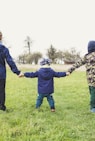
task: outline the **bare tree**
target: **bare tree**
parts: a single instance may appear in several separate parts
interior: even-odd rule
[[[63,52],[64,58],[64,62],[67,64],[72,64],[79,60],[81,57],[80,58],[80,53],[78,52],[76,52],[75,48],[71,48],[71,50],[69,51],[67,50]]]
[[[26,55],[24,54],[22,54],[18,56],[18,63],[25,64],[26,62]]]
[[[42,59],[42,54],[39,52],[35,52],[34,54],[33,52],[32,58],[33,56],[33,60],[35,64],[38,64],[38,61],[41,57]]]
[[[36,52],[32,54],[31,53],[29,54],[22,54],[18,56],[18,61],[19,63],[28,64],[32,64],[34,62],[36,64],[38,64],[38,61],[41,57],[42,59],[42,54],[40,52]]]
[[[25,42],[26,42],[26,46],[24,46],[28,48],[29,55],[31,53],[30,48],[31,50],[31,46],[33,42],[29,36],[27,36]]]

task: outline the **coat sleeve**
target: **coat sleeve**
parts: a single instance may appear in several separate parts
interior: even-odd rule
[[[13,60],[13,59],[10,54],[8,49],[6,47],[5,54],[6,61],[14,74],[15,72],[18,76],[20,73],[20,69],[19,71],[14,61]]]
[[[84,58],[75,63],[72,67],[68,69],[68,72],[72,73],[74,70],[85,64],[85,56]]]
[[[24,75],[25,77],[32,78],[38,77],[38,71],[34,72],[25,72]]]
[[[66,76],[66,72],[55,72],[54,70],[54,77],[65,77]]]

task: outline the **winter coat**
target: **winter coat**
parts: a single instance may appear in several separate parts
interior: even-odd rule
[[[88,44],[88,54],[87,54],[83,57],[84,58],[74,64],[68,71],[71,73],[77,68],[78,68],[83,65],[85,64],[86,69],[86,73],[87,77],[88,85],[91,86],[95,87],[95,41],[90,41]]]
[[[23,74],[25,75],[23,76],[31,78],[38,77],[38,93],[41,94],[50,94],[54,92],[54,79],[52,78],[57,77],[62,77],[66,76],[66,73],[64,72],[55,72],[53,69],[49,68],[40,68],[38,71],[34,72],[29,72],[31,73],[27,72]]]
[[[14,74],[15,72],[18,76],[20,72],[17,68],[11,56],[10,55],[8,48],[7,48],[3,45],[0,43],[0,79],[6,79],[6,61]]]

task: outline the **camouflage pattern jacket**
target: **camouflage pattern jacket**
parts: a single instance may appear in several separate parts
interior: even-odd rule
[[[86,54],[83,59],[82,59],[73,65],[68,71],[71,73],[77,68],[78,68],[83,65],[85,64],[86,70],[87,79],[89,87],[90,86],[94,86],[95,88],[95,52],[91,52],[91,53]]]

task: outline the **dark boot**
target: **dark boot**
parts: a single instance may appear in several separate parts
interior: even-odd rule
[[[4,105],[0,105],[0,110],[6,111],[4,110],[6,110],[6,106]]]

